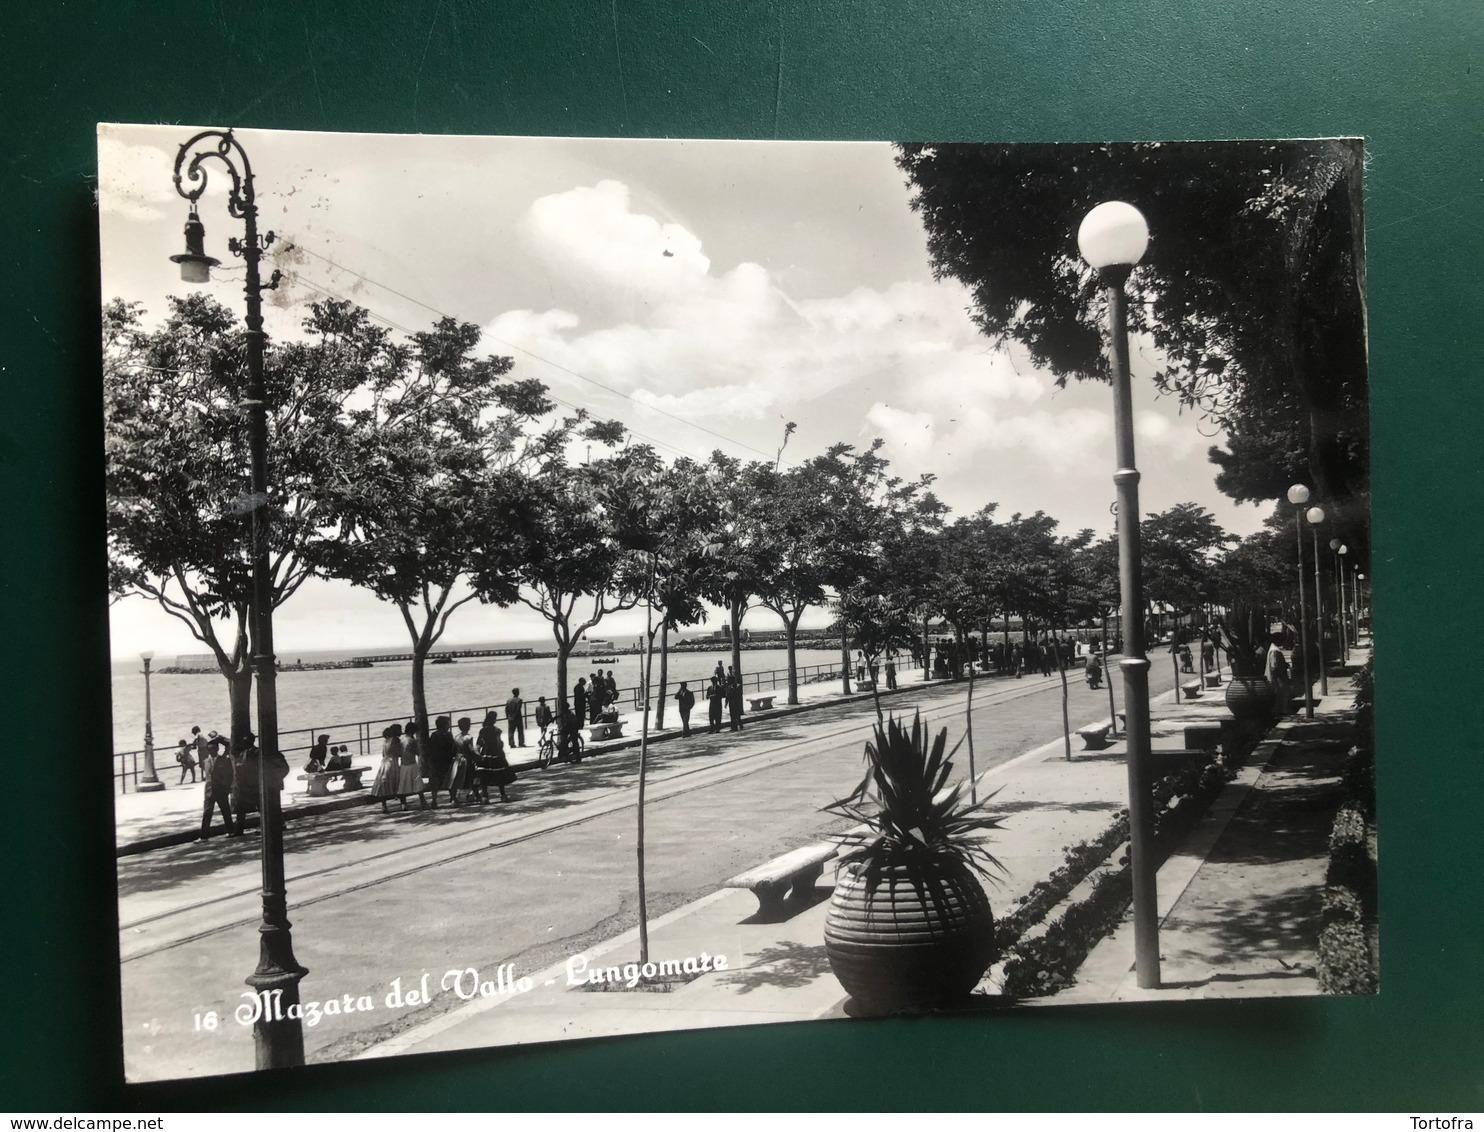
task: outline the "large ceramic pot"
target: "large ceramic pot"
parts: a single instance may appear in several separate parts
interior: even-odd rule
[[[971,992],[994,958],[994,928],[990,904],[976,877],[966,865],[946,858],[930,858],[910,866],[887,866],[876,888],[868,894],[864,873],[857,865],[840,870],[824,931],[827,955],[835,976],[858,1005],[873,1013],[929,1009],[952,1002]]]
[[[1234,717],[1240,720],[1261,720],[1272,716],[1274,708],[1273,702],[1274,696],[1272,684],[1264,677],[1254,678],[1243,678],[1233,677],[1226,687],[1225,700],[1228,709]]]

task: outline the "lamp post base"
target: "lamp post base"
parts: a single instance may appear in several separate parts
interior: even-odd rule
[[[142,779],[136,783],[135,793],[146,793],[163,791],[166,788],[164,783],[158,779]]]

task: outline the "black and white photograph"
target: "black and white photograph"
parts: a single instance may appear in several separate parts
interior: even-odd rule
[[[103,406],[119,976],[124,1076],[143,1082],[456,1050],[783,1022],[859,1025],[888,1014],[950,1012],[991,1028],[1007,1013],[1051,1006],[1380,994],[1374,770],[1364,154],[1359,138],[1058,144],[686,140],[365,134],[107,123],[98,127]]]

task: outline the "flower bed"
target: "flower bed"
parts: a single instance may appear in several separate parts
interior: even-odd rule
[[[1014,909],[1000,918],[996,925],[996,951],[1002,954],[1013,946],[1029,928],[1038,923],[1119,846],[1128,839],[1128,814],[1124,809],[1108,828],[1091,841],[1083,841],[1065,850],[1067,858],[1046,878],[1037,882],[1027,894],[1019,899]]]
[[[1075,973],[1095,945],[1115,929],[1124,916],[1132,897],[1132,870],[1125,862],[1123,868],[1099,878],[1086,898],[1074,904],[1038,938],[1014,947],[1004,967],[1003,993],[1029,998],[1051,995],[1075,982]],[[1162,861],[1196,823],[1234,774],[1229,764],[1236,761],[1220,757],[1160,780],[1154,787],[1154,846],[1157,859]]]

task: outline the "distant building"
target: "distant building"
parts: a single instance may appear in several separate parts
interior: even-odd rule
[[[212,654],[183,654],[175,657],[174,668],[192,671],[214,671],[219,667],[216,657]]]

